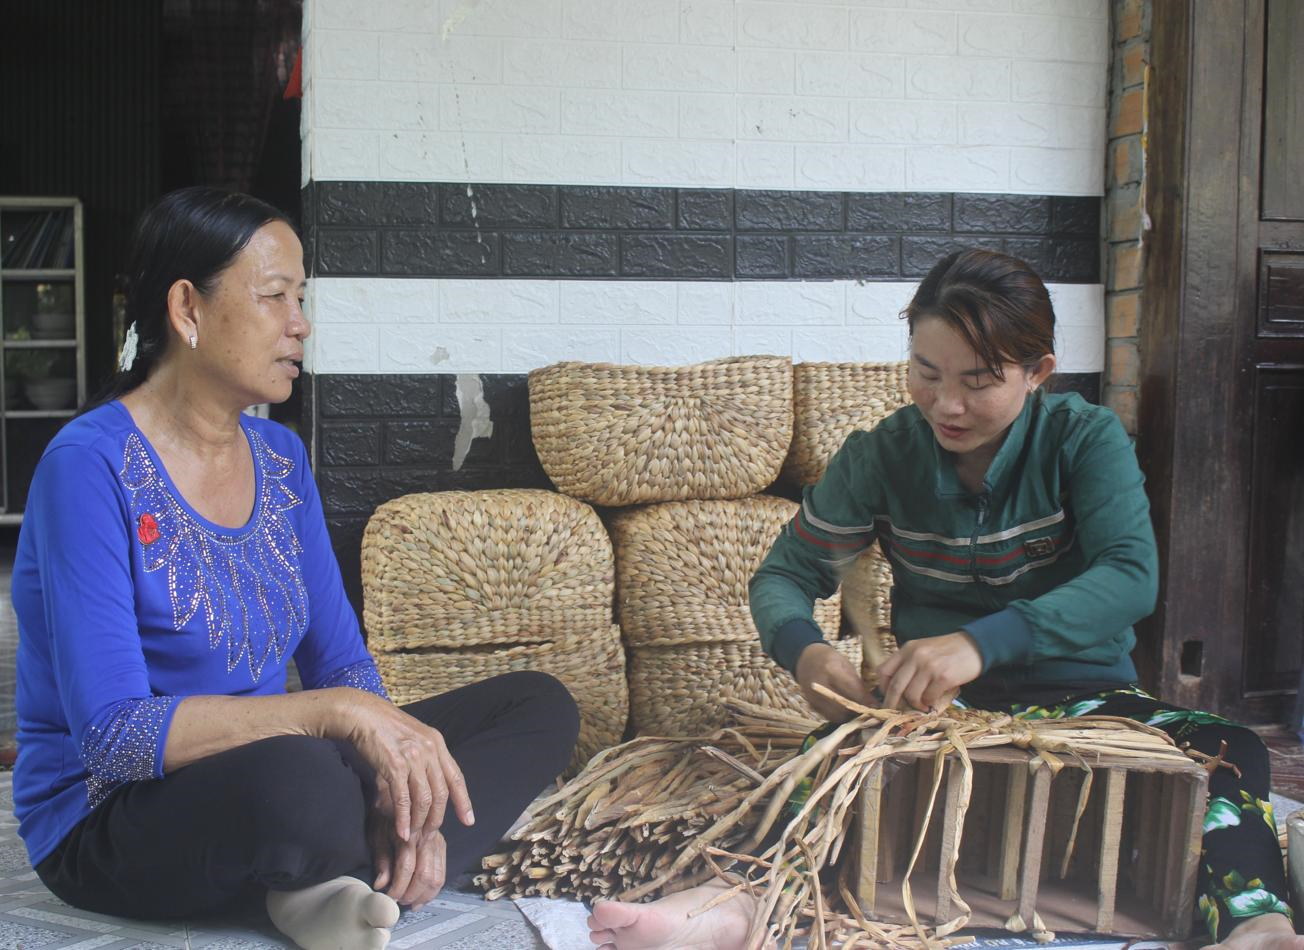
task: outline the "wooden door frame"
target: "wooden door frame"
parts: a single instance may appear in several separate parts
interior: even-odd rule
[[[1285,711],[1283,697],[1243,697],[1250,480],[1247,462],[1252,438],[1251,333],[1243,324],[1256,296],[1260,146],[1262,117],[1264,0],[1156,0],[1153,13],[1146,191],[1152,230],[1147,233],[1139,338],[1142,372],[1137,450],[1147,481],[1161,562],[1160,602],[1154,615],[1141,626],[1138,661],[1147,681],[1172,702],[1217,711],[1252,722],[1271,721]]]

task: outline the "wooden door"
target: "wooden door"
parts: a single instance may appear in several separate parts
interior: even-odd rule
[[[1162,607],[1144,631],[1143,652],[1165,697],[1253,722],[1285,722],[1298,690],[1304,649],[1304,94],[1304,5],[1295,0],[1198,0],[1156,5],[1153,50],[1155,85],[1150,128],[1154,234],[1146,264],[1146,325],[1142,332],[1143,383],[1138,451],[1150,481],[1163,562]]]

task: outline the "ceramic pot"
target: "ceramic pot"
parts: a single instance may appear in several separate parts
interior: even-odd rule
[[[27,381],[24,388],[25,396],[36,409],[45,411],[60,410],[70,408],[74,405],[77,393],[77,386],[75,378],[57,378],[35,379]]]
[[[32,339],[70,339],[74,337],[75,319],[74,313],[69,312],[58,312],[42,313],[38,312],[32,315]]]

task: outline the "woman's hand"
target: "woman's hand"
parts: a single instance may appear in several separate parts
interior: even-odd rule
[[[876,705],[859,672],[847,658],[827,643],[812,643],[803,650],[799,658],[795,674],[803,695],[817,714],[834,723],[848,720],[853,714],[843,706],[814,691],[813,686],[819,684],[857,703],[868,706]]]
[[[421,837],[428,839],[443,823],[446,806],[450,800],[459,819],[468,826],[474,823],[474,814],[465,781],[441,734],[381,698],[362,691],[348,690],[352,695],[341,713],[345,723],[343,736],[376,772],[377,797],[374,807],[380,814],[393,818],[394,833],[398,841],[406,843]]]
[[[881,665],[878,671],[888,707],[897,708],[903,700],[911,707],[925,711],[947,706],[958,694],[959,688],[977,678],[982,673],[983,659],[977,645],[966,632],[955,633],[910,641]]]
[[[427,832],[419,829],[405,841],[397,837],[389,817],[374,810],[369,820],[368,832],[376,875],[372,888],[385,893],[401,905],[418,909],[438,895],[446,880],[446,843],[440,831]]]

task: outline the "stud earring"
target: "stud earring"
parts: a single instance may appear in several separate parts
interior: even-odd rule
[[[188,339],[189,348],[193,350],[197,348],[197,338],[195,334],[191,334]]]

